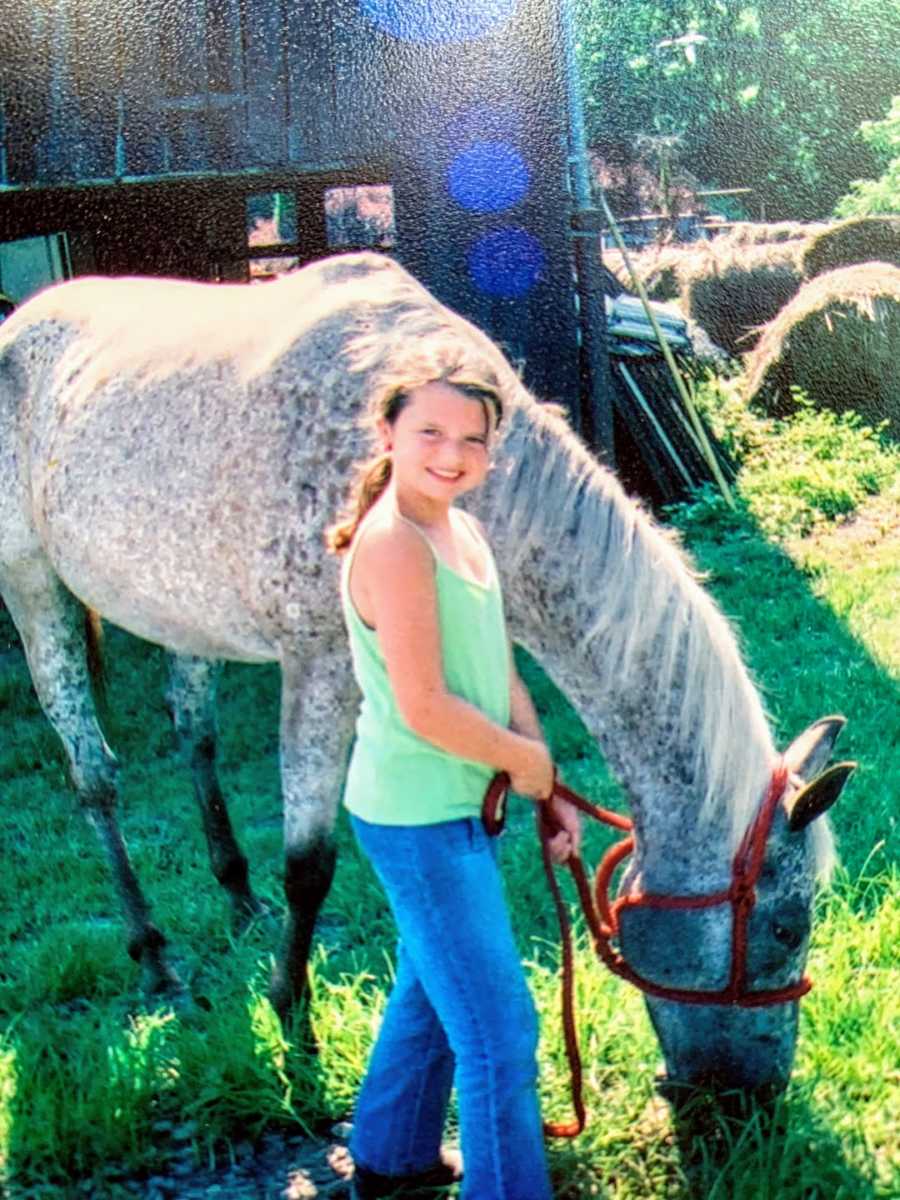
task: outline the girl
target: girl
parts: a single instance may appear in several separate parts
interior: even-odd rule
[[[358,1200],[451,1181],[440,1161],[441,1138],[452,1082],[457,1088],[465,1176],[462,1195],[473,1200],[545,1200],[550,1194],[536,1090],[537,1020],[510,929],[493,840],[484,833],[479,817],[483,793],[494,772],[507,771],[515,791],[539,801],[551,793],[554,770],[529,696],[515,669],[505,629],[497,571],[480,525],[453,502],[483,482],[489,467],[489,445],[501,416],[500,384],[486,364],[474,380],[459,362],[438,374],[381,390],[370,412],[383,453],[360,468],[349,519],[330,530],[330,547],[345,555],[341,598],[357,677],[363,697],[344,797],[356,836],[385,889],[399,932],[396,980],[357,1103],[351,1144]],[[563,801],[552,800],[552,815],[560,828],[550,849],[558,862],[579,848],[578,814]]]

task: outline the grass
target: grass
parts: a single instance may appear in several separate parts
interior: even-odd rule
[[[556,1192],[561,1198],[750,1200],[885,1199],[900,1194],[897,1148],[900,1131],[900,981],[896,945],[900,903],[897,824],[900,652],[900,473],[896,451],[854,421],[833,421],[805,408],[791,423],[765,422],[737,406],[732,382],[705,388],[706,410],[726,426],[742,459],[737,516],[708,493],[671,514],[715,595],[740,629],[744,647],[782,742],[824,712],[842,710],[850,720],[841,750],[860,761],[859,771],[833,814],[843,865],[820,899],[809,968],[817,986],[803,1003],[795,1073],[774,1125],[755,1112],[738,1126],[720,1119],[705,1141],[679,1144],[670,1113],[653,1091],[660,1056],[640,996],[594,964],[582,937],[576,988],[591,1121],[582,1138],[550,1149]],[[179,969],[211,1009],[183,1014],[142,1002],[136,969],[124,953],[118,913],[95,842],[67,790],[61,752],[37,707],[19,654],[10,648],[0,671],[3,872],[0,881],[0,1166],[12,1194],[65,1197],[87,1178],[95,1196],[124,1197],[126,1175],[164,1171],[176,1147],[193,1146],[198,1161],[227,1160],[229,1146],[281,1125],[307,1131],[349,1112],[390,984],[392,928],[381,894],[341,820],[339,869],[321,921],[312,968],[313,1020],[322,1050],[316,1060],[286,1040],[263,995],[278,931],[264,922],[236,942],[230,934],[225,901],[209,875],[203,838],[162,707],[162,655],[125,635],[110,630],[112,739],[121,760],[122,825],[159,920],[177,948]],[[278,681],[273,669],[230,667],[221,687],[222,775],[259,892],[280,910],[280,812],[276,766]],[[568,1081],[559,1036],[556,939],[531,834],[507,839],[505,865],[518,936],[542,1019],[541,1088],[547,1116],[568,1116]],[[567,781],[610,807],[619,804],[618,789],[577,718],[532,662],[522,661]],[[589,858],[610,836],[592,829]],[[16,641],[8,626],[0,626],[0,650]]]

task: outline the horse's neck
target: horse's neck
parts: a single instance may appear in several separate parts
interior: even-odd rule
[[[691,887],[690,877],[704,864],[703,888],[726,881],[734,844],[764,789],[774,756],[769,729],[727,624],[693,579],[673,543],[624,496],[619,487],[558,424],[526,409],[515,412],[480,507],[501,567],[512,636],[532,652],[576,708],[629,795],[638,838],[638,861],[646,885],[666,889]]]

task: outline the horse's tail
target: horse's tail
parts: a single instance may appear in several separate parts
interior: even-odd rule
[[[101,720],[101,724],[105,723],[103,719],[107,712],[107,702],[108,694],[107,687],[108,679],[104,649],[102,618],[96,610],[86,606],[84,613],[84,625],[86,648],[86,657],[89,677],[95,704]]]

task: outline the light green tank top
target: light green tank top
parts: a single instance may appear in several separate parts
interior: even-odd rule
[[[341,577],[341,596],[356,678],[363,694],[343,802],[353,814],[369,822],[390,825],[423,825],[477,815],[494,768],[451,755],[416,735],[403,720],[396,704],[376,632],[362,621],[350,598],[349,577],[359,531],[344,561]],[[444,678],[449,691],[473,704],[503,728],[509,724],[509,653],[499,578],[489,549],[462,510],[453,510],[472,530],[485,547],[489,572],[484,586],[444,564],[424,532],[411,522],[430,547],[435,560],[435,576]]]

